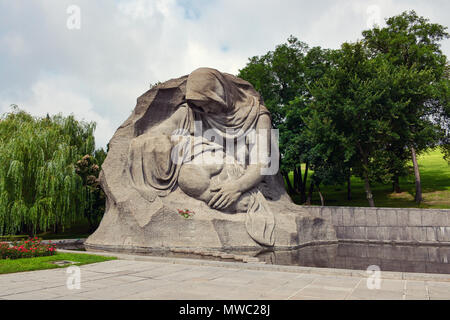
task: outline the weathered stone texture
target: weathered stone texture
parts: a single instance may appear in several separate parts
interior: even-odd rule
[[[226,210],[214,207],[208,201],[214,202],[212,191],[216,180],[220,182],[224,173],[230,183],[239,178],[246,178],[238,170],[230,171],[225,167],[220,167],[219,174],[213,173],[206,175],[204,171],[217,169],[175,163],[167,156],[174,148],[169,137],[175,129],[182,129],[191,134],[183,137],[193,140],[192,131],[197,120],[229,135],[228,127],[241,128],[234,138],[242,138],[239,134],[255,127],[261,117],[268,114],[259,96],[249,83],[230,75],[221,73],[213,69],[201,68],[186,76],[168,81],[153,88],[138,98],[136,108],[127,120],[118,129],[110,142],[108,155],[103,165],[100,180],[107,197],[106,213],[97,231],[89,237],[85,244],[88,249],[105,249],[143,252],[158,249],[181,248],[244,249],[248,248],[259,249],[266,247],[289,248],[324,241],[336,241],[336,232],[327,218],[331,218],[331,212],[317,207],[312,213],[294,204],[286,193],[281,175],[269,175],[241,195],[238,201]],[[178,213],[178,209],[188,209],[196,214],[187,220]],[[217,149],[218,144],[199,140]]]

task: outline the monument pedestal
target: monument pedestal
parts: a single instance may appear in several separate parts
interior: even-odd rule
[[[183,195],[174,195],[168,197],[165,202],[157,212],[147,220],[141,220],[133,213],[140,211],[131,203],[120,204],[114,208],[109,209],[97,231],[89,237],[85,244],[87,250],[102,251],[113,251],[138,253],[179,248],[198,248],[216,250],[260,250],[268,247],[260,245],[250,237],[245,227],[245,213],[228,214],[213,210],[201,201],[191,201],[188,209],[196,213],[188,220],[178,213],[178,209],[184,209]],[[322,218],[313,216],[301,207],[289,202],[268,202],[275,214],[276,227],[274,231],[275,239],[274,250],[282,250],[298,248],[309,245],[336,242],[335,228]],[[126,212],[131,209],[135,212]]]

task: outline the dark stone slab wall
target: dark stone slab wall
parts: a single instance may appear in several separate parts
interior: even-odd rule
[[[350,207],[328,207],[306,206],[304,208],[314,215],[321,217],[331,222],[335,229],[338,240],[343,241],[356,241],[380,243],[396,243],[426,245],[450,245],[450,210],[444,209],[415,209],[393,208],[372,208]]]
[[[340,243],[335,244],[316,246],[309,246],[297,250],[265,252],[257,256],[260,260],[270,264],[289,265],[297,265],[309,267],[315,267],[345,269],[365,270],[372,265],[377,266],[384,271],[409,272],[450,274],[450,266],[449,262],[450,254],[450,246],[420,246],[402,245],[398,244],[394,245],[384,245],[364,243]]]

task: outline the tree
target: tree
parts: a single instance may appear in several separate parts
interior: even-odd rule
[[[58,231],[66,227],[83,215],[86,198],[82,179],[76,174],[74,164],[82,155],[94,153],[95,144],[94,136],[95,124],[77,121],[73,116],[64,117],[60,115],[50,117],[36,118],[16,108],[11,112],[3,115],[0,120],[0,234],[14,234],[18,232],[25,232],[31,235],[41,231]]]
[[[317,47],[309,49],[306,44],[291,36],[286,43],[278,46],[274,50],[260,57],[251,58],[245,68],[240,71],[238,76],[250,82],[261,94],[272,115],[274,127],[280,130],[280,142],[281,163],[280,170],[285,179],[290,193],[300,193],[301,203],[306,202],[306,184],[310,167],[307,152],[310,147],[307,140],[303,139],[302,134],[305,124],[302,119],[303,108],[310,103],[312,98],[308,87],[322,76],[328,66],[327,56],[329,51]],[[291,185],[289,177],[290,172],[294,173],[293,185]],[[304,174],[300,167],[304,162]]]
[[[409,98],[397,93],[412,87],[408,94],[413,94],[415,89],[420,92],[423,88],[417,85],[429,77],[429,72],[425,71],[420,72],[402,67],[397,67],[391,64],[383,57],[371,57],[369,51],[359,42],[357,43],[345,43],[340,50],[335,51],[332,67],[311,89],[314,99],[304,121],[308,123],[307,132],[318,156],[315,163],[316,169],[325,179],[341,181],[351,167],[351,172],[364,180],[367,198],[370,206],[375,206],[371,186],[372,181],[379,181],[385,183],[390,180],[397,169],[390,160],[395,158],[392,148],[398,145],[401,136],[392,129],[398,117],[404,117],[410,104]]]
[[[100,164],[104,161],[106,154],[102,149],[100,149],[95,152],[95,156],[87,155],[83,156],[83,158],[77,161],[75,165],[75,171],[82,179],[85,193],[84,197],[85,201],[84,210],[84,217],[89,221],[90,231],[94,231],[98,225],[105,211],[105,195],[102,189],[101,189],[98,177],[101,170]]]
[[[387,27],[381,28],[377,27],[363,32],[363,43],[370,51],[372,57],[382,56],[393,65],[404,67],[411,71],[420,72],[424,71],[428,72],[428,77],[422,77],[423,83],[417,84],[421,86],[422,91],[415,90],[414,96],[409,97],[411,101],[404,116],[399,118],[397,127],[404,144],[395,147],[399,157],[402,157],[406,147],[410,150],[416,179],[416,202],[422,202],[420,172],[417,161],[417,155],[445,140],[449,133],[440,125],[448,122],[448,99],[444,99],[446,87],[448,91],[448,75],[445,80],[445,72],[447,59],[440,49],[440,41],[449,37],[445,27],[441,25],[430,23],[428,19],[418,16],[414,10],[390,18],[386,20]],[[396,93],[407,97],[411,93],[406,91]]]

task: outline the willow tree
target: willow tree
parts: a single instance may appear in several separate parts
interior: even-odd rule
[[[93,153],[95,148],[95,141],[93,135],[96,124],[77,121],[73,116],[64,117],[60,115],[50,117],[36,118],[16,108],[11,112],[3,115],[0,119],[0,234],[15,234],[19,232],[34,234],[40,231],[56,231],[62,230],[83,215],[86,195],[81,177],[76,173],[74,164],[84,155]]]

